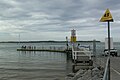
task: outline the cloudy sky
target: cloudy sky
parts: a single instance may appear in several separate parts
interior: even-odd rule
[[[77,40],[91,40],[95,39],[97,40],[104,41],[104,38],[107,37],[107,23],[103,22],[99,22],[99,21],[101,17],[104,13],[107,8],[109,8],[111,12],[114,19],[114,22],[111,23],[111,35],[114,39],[114,41],[120,41],[120,35],[119,37],[120,29],[120,1],[118,0],[0,0],[0,41],[18,41],[19,37],[19,33],[20,35],[20,39],[23,40],[41,40],[39,41],[46,40],[65,40],[66,35],[67,36],[70,37],[70,30],[74,28],[77,32]]]

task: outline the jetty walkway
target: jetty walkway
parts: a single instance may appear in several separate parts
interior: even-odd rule
[[[17,49],[17,51],[42,51],[53,52],[57,52],[66,53],[70,53],[71,51],[70,47],[69,49],[68,49],[64,47],[57,47],[51,46],[53,47],[49,46],[51,47],[34,47],[36,48],[32,47],[34,48],[29,47],[27,48],[28,47],[24,48],[22,47]]]
[[[111,80],[120,80],[120,57],[112,57],[110,58],[111,62],[111,66],[110,71],[111,69],[110,73],[111,71]]]
[[[120,80],[120,57],[119,56],[117,57],[112,57],[111,55],[110,60],[110,79],[113,80]],[[107,59],[107,57],[98,57],[100,58],[96,58],[98,59],[96,60],[98,64],[104,67],[105,67]]]
[[[120,57],[110,57],[110,76],[111,80],[120,80]],[[103,61],[100,63],[105,63]],[[103,59],[102,58],[102,60],[103,60]],[[105,60],[105,59],[104,58],[104,60]]]

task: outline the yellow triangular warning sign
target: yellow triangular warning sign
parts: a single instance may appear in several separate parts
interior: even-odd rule
[[[113,22],[113,19],[111,14],[109,10],[108,8],[100,20],[100,22],[105,22],[109,21]]]

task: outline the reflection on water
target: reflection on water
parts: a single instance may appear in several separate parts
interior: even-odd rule
[[[27,59],[31,61],[31,60],[35,60],[36,59],[40,61],[46,61],[50,62],[51,61],[58,62],[56,61],[62,62],[66,61],[66,53],[62,53],[52,52],[41,52],[27,51],[20,51],[19,54],[19,58],[22,58],[19,60],[22,60]]]

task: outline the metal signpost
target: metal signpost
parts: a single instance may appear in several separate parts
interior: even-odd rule
[[[108,80],[110,80],[110,22],[113,22],[113,19],[111,14],[108,8],[100,20],[100,22],[108,22],[108,50],[109,56],[108,60],[109,58],[108,67]]]

